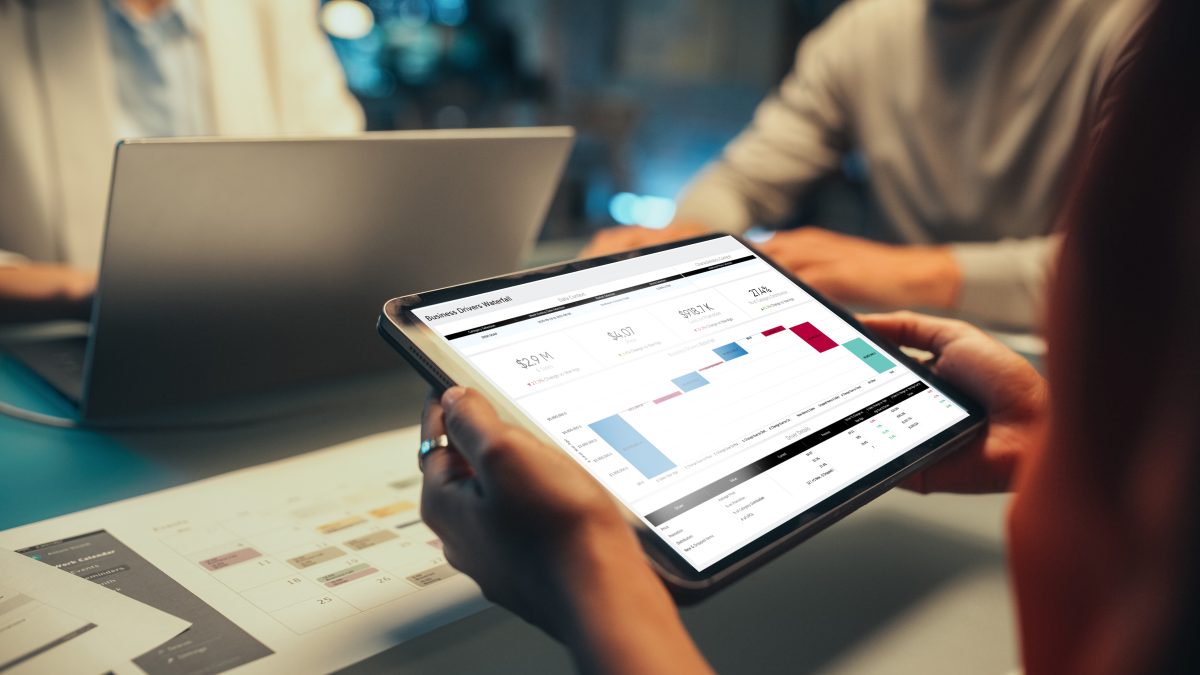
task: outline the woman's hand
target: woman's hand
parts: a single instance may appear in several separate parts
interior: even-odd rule
[[[634,533],[604,489],[561,450],[544,444],[527,431],[503,422],[488,401],[477,392],[456,387],[427,402],[422,427],[423,439],[447,434],[451,447],[432,451],[423,461],[424,483],[421,508],[423,520],[442,540],[448,562],[477,581],[487,598],[507,608],[551,634],[573,650],[582,669],[594,672],[633,672],[702,671],[708,668],[685,632],[668,593],[645,560]]]
[[[905,312],[859,316],[865,325],[880,335],[900,345],[931,352],[935,357],[929,367],[938,375],[982,403],[989,415],[989,423],[981,436],[970,445],[907,480],[903,486],[921,492],[996,492],[1008,490],[1023,457],[1043,443],[1049,419],[1049,398],[1046,382],[1027,361],[979,329],[965,322]]]

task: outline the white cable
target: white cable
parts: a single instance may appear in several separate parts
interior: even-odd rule
[[[0,402],[0,414],[15,419],[39,425],[61,428],[77,428],[81,426],[79,422],[69,418],[46,414],[18,407],[4,402]]]

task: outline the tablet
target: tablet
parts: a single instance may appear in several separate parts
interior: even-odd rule
[[[679,597],[702,597],[825,527],[971,438],[985,422],[982,409],[734,236],[714,235],[633,252],[564,264],[394,299],[384,305],[379,332],[439,389],[459,383],[483,391],[504,417],[562,449],[610,491],[636,526],[650,560]]]

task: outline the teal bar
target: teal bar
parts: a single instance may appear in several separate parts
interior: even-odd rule
[[[854,339],[842,345],[869,366],[873,368],[877,373],[883,373],[896,366],[893,362],[861,338]]]

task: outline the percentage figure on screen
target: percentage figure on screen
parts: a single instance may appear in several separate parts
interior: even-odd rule
[[[709,303],[705,303],[678,310],[679,315],[686,319],[704,314],[716,310]]]
[[[607,335],[613,340],[619,340],[627,337],[631,337],[636,333],[632,327],[626,326],[613,331],[607,331]]]
[[[756,298],[765,295],[769,294],[772,292],[770,288],[766,286],[758,286],[758,287],[749,289],[749,293],[751,294],[752,298]]]
[[[518,357],[514,360],[520,368],[524,369],[536,366],[546,362],[554,360],[554,358],[550,352],[541,352],[532,354],[527,357]]]

